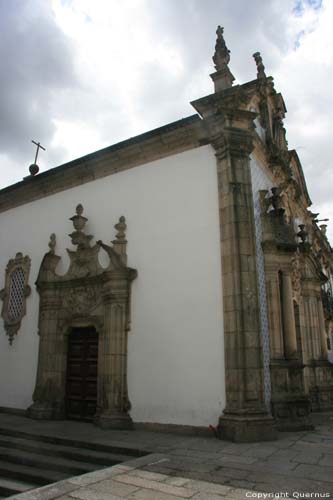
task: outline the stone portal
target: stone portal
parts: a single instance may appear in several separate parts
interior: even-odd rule
[[[117,231],[116,238],[110,246],[100,241],[91,247],[92,236],[85,234],[84,229],[87,219],[83,214],[83,205],[77,205],[76,214],[71,219],[75,229],[70,235],[76,250],[67,250],[70,258],[70,267],[64,276],[56,275],[56,266],[61,258],[55,254],[56,238],[52,233],[49,245],[50,250],[43,258],[36,285],[40,296],[39,325],[40,342],[36,385],[33,397],[34,402],[28,410],[28,414],[31,418],[44,419],[62,419],[75,413],[81,418],[87,415],[102,427],[111,428],[129,428],[132,422],[128,412],[130,407],[127,388],[127,338],[130,322],[130,294],[131,282],[137,275],[136,270],[127,267],[126,244],[125,233],[126,227],[125,218],[121,217],[115,227]],[[96,391],[96,411],[93,410],[94,405],[81,396],[80,402],[74,403],[80,385],[84,386],[87,381],[84,376],[76,387],[71,377],[75,371],[73,358],[75,352],[87,331],[98,332],[98,355]],[[109,255],[109,263],[106,268],[102,268],[97,257],[101,248]]]

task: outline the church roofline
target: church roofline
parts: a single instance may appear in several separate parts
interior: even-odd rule
[[[312,203],[310,196],[308,192],[307,186],[303,170],[302,165],[297,152],[295,149],[293,149],[289,151],[290,158],[295,160],[296,165],[297,165],[300,177],[302,184],[302,188],[303,192],[309,207],[310,205],[311,207]]]
[[[43,172],[35,176],[29,176],[23,180],[0,190],[0,212],[28,203],[103,177],[188,150],[208,143],[202,125],[202,119],[195,114],[117,143]]]

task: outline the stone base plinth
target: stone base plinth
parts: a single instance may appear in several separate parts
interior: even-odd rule
[[[329,411],[333,409],[333,385],[322,385],[320,386],[311,387],[309,392],[310,392],[311,407],[312,411],[316,412],[325,411]]]
[[[271,403],[273,416],[275,420],[279,431],[297,431],[310,430],[314,429],[310,416],[311,409],[309,399],[306,397],[297,397],[295,394],[295,398],[273,399]]]
[[[26,411],[26,416],[33,419],[40,420],[61,420],[65,418],[65,414],[63,409],[56,407],[50,403],[42,403],[33,403]]]
[[[221,416],[219,420],[218,431],[218,436],[220,439],[229,440],[236,442],[249,442],[268,441],[277,439],[277,432],[274,420],[268,413],[262,412],[240,412],[224,411],[224,415]]]
[[[133,429],[133,423],[131,418],[128,414],[118,413],[104,413],[99,415],[94,419],[94,423],[100,427],[104,429],[110,429],[129,430]]]

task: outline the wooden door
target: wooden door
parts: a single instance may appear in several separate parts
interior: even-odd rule
[[[67,373],[66,388],[66,415],[68,419],[87,420],[92,420],[96,412],[97,394],[97,372],[98,350],[98,334],[94,328],[73,328],[69,336],[68,341]]]

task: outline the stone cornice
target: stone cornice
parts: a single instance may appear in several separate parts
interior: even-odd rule
[[[116,144],[42,173],[34,177],[29,177],[20,182],[0,190],[0,212],[22,205],[88,182],[147,163],[201,146],[208,143],[202,121],[197,114],[183,119]]]

